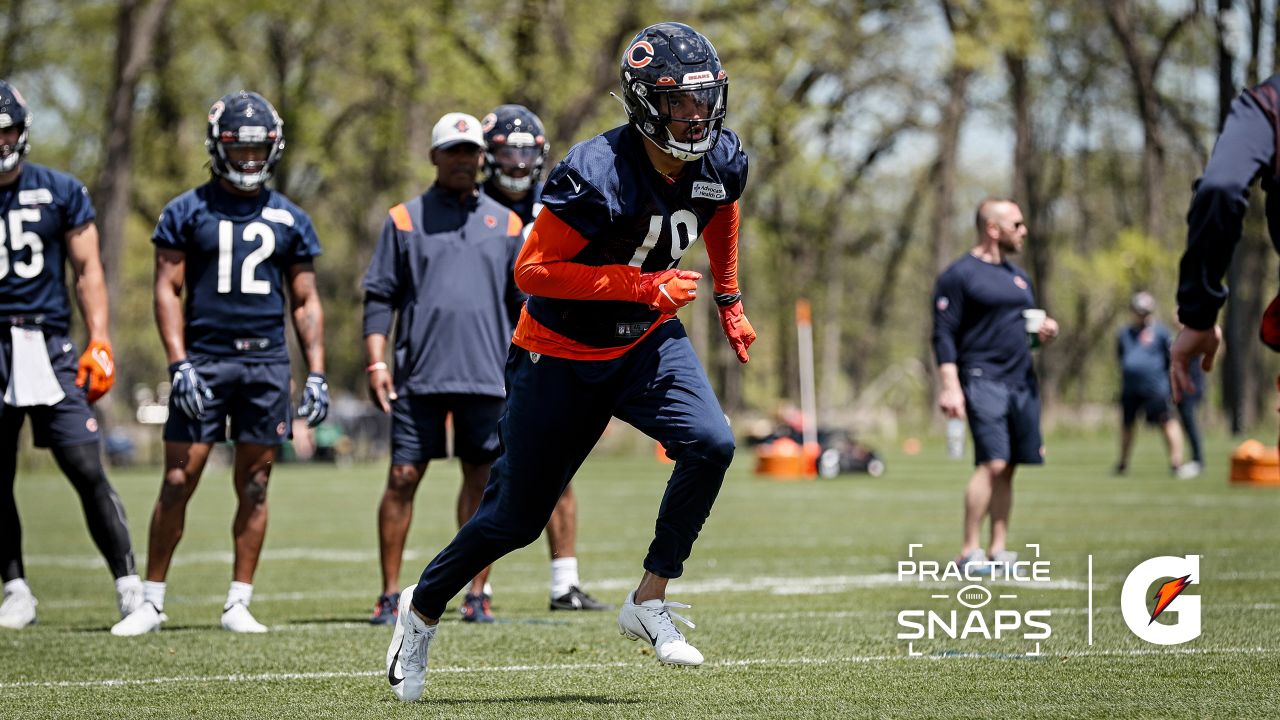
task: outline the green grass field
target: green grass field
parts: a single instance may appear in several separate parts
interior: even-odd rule
[[[1280,581],[1280,489],[1230,487],[1226,481],[1228,441],[1210,439],[1208,472],[1197,481],[1177,481],[1166,474],[1154,433],[1146,432],[1127,478],[1110,478],[1113,438],[1051,442],[1049,467],[1025,470],[1017,480],[1012,536],[1016,544],[1037,543],[1053,569],[1049,587],[994,586],[998,593],[1019,594],[985,608],[1050,609],[1052,634],[1035,658],[1022,638],[917,641],[911,658],[896,619],[901,609],[965,609],[929,595],[961,587],[898,581],[894,572],[909,543],[923,543],[916,556],[945,562],[957,551],[965,464],[945,461],[937,441],[916,458],[889,452],[886,476],[778,484],[753,477],[751,455],[741,453],[690,561],[669,597],[693,604],[691,641],[707,655],[706,666],[682,670],[661,667],[646,646],[619,637],[613,613],[577,614],[547,612],[547,548],[543,540],[500,561],[494,572],[496,626],[464,626],[451,611],[431,648],[431,673],[422,703],[399,704],[387,689],[383,661],[390,630],[364,624],[379,586],[374,519],[385,467],[280,466],[271,482],[272,517],[252,610],[273,632],[263,636],[233,636],[217,626],[230,572],[231,491],[228,470],[211,471],[194,499],[169,583],[168,623],[161,633],[123,641],[106,632],[116,618],[109,575],[91,545],[70,486],[56,473],[26,474],[18,479],[29,579],[40,601],[37,626],[0,634],[0,717],[7,718],[504,718],[921,718],[1280,717]],[[637,579],[668,469],[649,458],[590,460],[578,477],[580,564],[588,591],[617,604]],[[1174,648],[1148,644],[1129,632],[1119,610],[1121,586],[1130,569],[1151,556],[1201,554],[1202,581],[1187,592],[1203,598],[1203,635]],[[444,461],[434,465],[419,495],[407,566],[413,574],[452,536],[458,466]],[[148,470],[112,474],[129,512],[141,563],[159,472]],[[1093,645],[1088,645],[1087,555],[1093,554]]]

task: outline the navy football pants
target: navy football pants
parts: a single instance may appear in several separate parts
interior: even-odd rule
[[[676,463],[660,506],[653,538],[643,568],[663,578],[677,578],[708,515],[734,453],[734,440],[723,413],[681,324],[673,320],[665,323],[622,357],[608,361],[578,361],[542,356],[535,363],[530,353],[512,345],[506,366],[507,409],[499,424],[504,449],[494,465],[478,511],[423,571],[412,604],[427,617],[440,618],[448,602],[481,570],[506,554],[535,541],[543,531],[562,492],[599,439],[612,415],[629,423],[663,444]]]

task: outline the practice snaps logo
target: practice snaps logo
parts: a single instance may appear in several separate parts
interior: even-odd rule
[[[1027,548],[1034,550],[1034,560],[1018,560],[1012,552],[1001,560],[976,563],[939,562],[914,558],[914,552],[923,544],[908,544],[908,559],[897,562],[897,578],[899,582],[915,582],[929,586],[929,607],[901,610],[896,617],[899,627],[897,639],[908,641],[907,652],[913,656],[923,655],[916,643],[939,640],[982,640],[1020,643],[1027,656],[1041,655],[1041,643],[1052,636],[1050,609],[1025,609],[1016,607],[1022,588],[1031,589],[1051,583],[1051,565],[1049,560],[1040,558],[1040,545],[1027,544]]]
[[[1199,585],[1199,555],[1189,555],[1184,557],[1162,556],[1149,559],[1138,565],[1127,577],[1122,588],[1121,601],[1122,615],[1130,630],[1141,639],[1154,644],[1173,645],[1187,642],[1201,635],[1201,596],[1184,594],[1189,585]],[[1154,605],[1148,610],[1147,597],[1154,599]]]

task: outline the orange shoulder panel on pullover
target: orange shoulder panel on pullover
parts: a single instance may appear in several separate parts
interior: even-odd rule
[[[413,226],[411,217],[406,205],[402,203],[391,208],[389,212],[396,228],[405,232],[409,232],[413,230]]]

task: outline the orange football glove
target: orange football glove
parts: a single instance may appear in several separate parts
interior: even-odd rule
[[[660,272],[642,273],[640,277],[640,294],[643,302],[665,314],[671,314],[693,301],[697,295],[697,282],[702,276],[699,272],[676,269],[670,269]]]
[[[740,362],[745,364],[750,360],[747,350],[757,337],[756,333],[744,313],[741,300],[737,300],[730,305],[717,307],[722,328]]]
[[[79,367],[76,379],[77,386],[85,388],[88,402],[94,403],[111,389],[114,383],[114,365],[112,349],[109,341],[91,340],[79,360]]]

